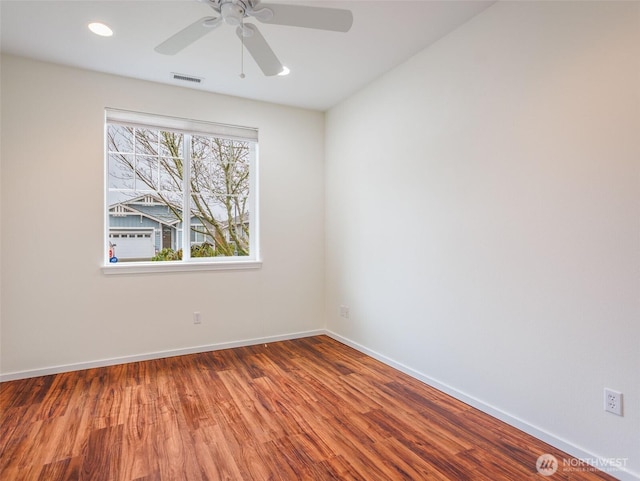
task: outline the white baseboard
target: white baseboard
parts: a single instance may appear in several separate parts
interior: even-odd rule
[[[200,346],[121,357],[71,364],[54,366],[46,368],[0,374],[0,382],[16,380],[62,373],[88,369],[164,358],[226,349],[301,338],[327,334],[324,329],[273,336],[213,344]]]
[[[583,449],[570,442],[529,423],[450,386],[426,375],[334,332],[328,330],[324,333],[332,338],[390,366],[471,406],[502,421],[555,447],[574,457],[594,466],[602,470],[606,470],[607,460]],[[618,468],[614,471],[608,471],[607,474],[621,481],[640,481],[640,475],[623,468]]]

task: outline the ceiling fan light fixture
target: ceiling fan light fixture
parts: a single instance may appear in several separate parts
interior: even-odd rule
[[[276,75],[281,76],[285,76],[289,75],[290,71],[289,67],[283,66],[282,70]]]
[[[105,37],[109,37],[113,35],[112,29],[105,24],[100,22],[93,22],[88,25],[89,30],[93,32],[94,34]]]
[[[242,22],[243,17],[244,19],[245,10],[239,5],[231,3],[224,3],[221,7],[221,15],[224,21],[227,25],[236,26],[240,25]]]

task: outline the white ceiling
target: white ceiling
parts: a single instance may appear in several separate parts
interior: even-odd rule
[[[0,0],[1,48],[3,52],[71,66],[254,99],[319,110],[326,110],[392,68],[398,65],[491,5],[494,1],[434,0],[348,0],[340,1],[276,0],[263,3],[289,3],[346,8],[353,12],[354,23],[348,34],[266,24],[254,21],[282,63],[292,70],[288,77],[265,77],[248,54],[244,54],[244,79],[240,79],[242,48],[233,28],[223,25],[173,57],[156,53],[153,48],[173,34],[202,17],[216,15],[208,5],[194,0],[108,0],[104,1]],[[99,37],[88,31],[87,24],[93,21],[105,22],[114,30],[114,37]],[[173,79],[172,72],[205,78],[199,86]]]

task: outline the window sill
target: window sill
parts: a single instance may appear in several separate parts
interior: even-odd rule
[[[119,263],[103,265],[101,269],[103,274],[108,275],[139,274],[186,272],[229,270],[236,270],[259,269],[262,265],[262,261],[256,260],[234,260],[217,261],[213,262],[182,262],[182,261]]]

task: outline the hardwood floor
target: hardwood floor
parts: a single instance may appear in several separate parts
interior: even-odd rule
[[[561,465],[552,480],[609,480],[613,478],[585,466],[570,471],[562,466],[569,456],[422,383],[325,336],[142,362],[3,383],[0,387],[0,478],[4,481],[60,481],[73,480],[110,481],[293,480],[544,480],[536,470],[536,460],[543,452],[555,455]]]

